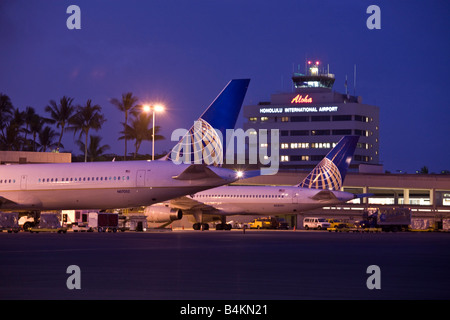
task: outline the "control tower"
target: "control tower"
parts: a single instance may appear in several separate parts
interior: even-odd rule
[[[350,168],[356,168],[360,165],[379,165],[379,107],[363,103],[362,97],[348,94],[347,87],[343,94],[332,89],[335,81],[335,75],[330,73],[327,64],[324,68],[319,61],[306,61],[304,73],[297,72],[292,74],[292,92],[278,92],[270,95],[270,101],[262,101],[257,104],[244,106],[243,115],[247,120],[244,124],[244,130],[253,129],[257,131],[263,129],[270,130],[279,129],[279,162],[281,168],[310,169],[323,159],[342,137],[346,135],[356,135],[360,138]],[[272,141],[268,141],[251,147],[266,148],[270,150]]]
[[[328,68],[326,72],[325,71],[321,72],[319,71],[321,67],[319,61],[307,61],[307,64],[305,68],[306,74],[298,73],[294,73],[292,77],[293,82],[295,91],[300,92],[308,90],[309,92],[313,88],[323,88],[331,90],[335,80],[334,74],[330,74]]]

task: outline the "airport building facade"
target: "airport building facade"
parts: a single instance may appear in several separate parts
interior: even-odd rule
[[[28,164],[51,163],[68,163],[72,162],[72,153],[47,152],[42,152],[20,151],[0,151],[0,165],[9,164]]]
[[[308,71],[304,74],[294,73],[292,77],[293,85],[293,92],[271,94],[271,101],[244,106],[243,114],[246,119],[243,130],[256,129],[252,132],[256,134],[262,129],[270,130],[279,129],[279,160],[280,168],[313,168],[334,146],[344,135],[356,135],[360,137],[352,162],[352,167],[357,168],[360,164],[379,165],[379,107],[363,103],[361,96],[352,96],[347,93],[339,93],[332,90],[335,78],[333,74],[319,72],[319,62],[308,62]],[[271,148],[270,133],[268,133],[268,143],[258,141],[258,146],[249,143],[248,148],[267,148],[269,155]]]
[[[370,198],[356,199],[340,205],[325,207],[294,215],[284,216],[291,226],[301,226],[304,218],[310,216],[316,217],[335,218],[351,221],[360,220],[365,209],[370,208],[392,208],[405,207],[411,209],[412,219],[426,221],[430,225],[450,218],[450,174],[390,174],[368,173],[348,172],[342,190],[356,194],[367,193],[373,194]],[[255,177],[240,181],[239,185],[296,185],[306,177],[309,172],[302,170],[294,170],[280,170],[277,174]]]

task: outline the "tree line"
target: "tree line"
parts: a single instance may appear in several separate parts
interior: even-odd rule
[[[45,107],[45,116],[40,116],[32,106],[27,106],[23,111],[13,106],[10,97],[0,92],[0,150],[9,151],[30,151],[43,152],[54,151],[59,152],[64,146],[62,141],[65,132],[73,132],[73,138],[83,154],[85,162],[98,160],[110,149],[109,145],[101,143],[102,137],[91,133],[94,131],[98,132],[107,120],[102,111],[102,107],[88,99],[85,104],[74,104],[74,98],[63,96],[59,101],[51,100]],[[119,140],[124,140],[124,150],[123,159],[127,160],[127,140],[134,141],[133,159],[137,159],[140,146],[143,141],[152,141],[152,121],[153,114],[143,113],[137,97],[129,92],[122,94],[120,99],[114,98],[110,99],[110,103],[124,113],[124,122],[121,122],[123,130],[119,132],[120,134]],[[155,141],[165,139],[159,134],[160,126],[155,126]]]

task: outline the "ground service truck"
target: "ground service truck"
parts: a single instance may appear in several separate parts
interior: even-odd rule
[[[19,218],[19,213],[15,212],[0,212],[0,231],[6,230],[9,234],[10,233],[14,232],[15,233],[19,232],[21,228],[18,222]]]
[[[381,228],[382,231],[407,231],[411,223],[411,210],[408,208],[400,208],[390,207],[388,208],[384,208],[368,209],[364,211],[363,216],[364,222],[367,227],[372,228]]]
[[[90,212],[89,215],[88,219],[89,223],[88,223],[90,228],[95,229],[99,232],[103,232],[108,231],[116,232],[118,230],[119,224],[119,218],[117,213],[104,213]]]

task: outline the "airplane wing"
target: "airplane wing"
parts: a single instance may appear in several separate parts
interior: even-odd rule
[[[319,201],[336,200],[337,200],[336,196],[329,190],[321,190],[321,191],[315,194],[311,199]]]
[[[375,195],[372,193],[365,193],[361,194],[355,194],[355,198],[363,198],[368,197],[372,197]]]
[[[17,204],[17,203],[2,196],[0,196],[0,207],[1,207],[6,204]]]
[[[208,178],[215,179],[224,179],[218,175],[209,168],[207,166],[200,164],[193,164],[183,171],[183,172],[176,176],[171,177],[177,180],[187,180],[208,179]]]
[[[187,196],[183,196],[183,197],[176,198],[169,201],[170,205],[170,207],[179,209],[184,210],[200,210],[205,213],[211,214],[212,213],[218,212],[218,211],[215,207],[211,206],[205,204],[195,200],[192,198]]]

